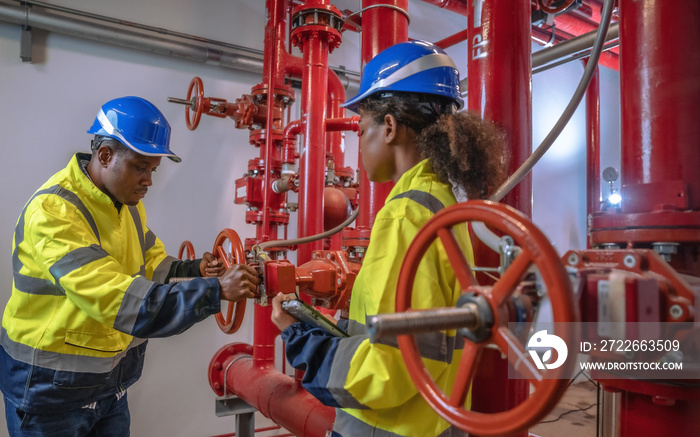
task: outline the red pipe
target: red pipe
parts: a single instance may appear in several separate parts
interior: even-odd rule
[[[309,437],[325,437],[327,432],[332,428],[335,417],[335,408],[325,406],[301,387],[296,380],[279,372],[271,365],[260,365],[250,355],[252,348],[248,345],[234,343],[223,347],[212,358],[209,377],[210,385],[219,396],[224,396],[224,385],[241,399],[256,408],[263,414],[295,435]]]
[[[529,13],[529,4],[522,1],[517,9],[511,3],[485,0],[473,4],[481,4],[483,8],[470,14],[469,27],[468,70],[468,108],[497,123],[506,133],[507,143],[511,145],[511,156],[509,173],[513,173],[531,154],[532,123],[531,106],[531,55]],[[516,208],[528,216],[532,214],[532,190],[531,175],[527,175],[502,201]]]
[[[387,8],[374,8],[364,11],[362,17],[362,52],[361,57],[363,66],[381,51],[391,46],[408,40],[408,18],[403,14],[393,9]],[[370,182],[367,178],[361,157],[358,158],[360,194],[359,214],[356,222],[357,230],[370,229],[379,210],[384,204],[386,198],[393,187],[393,182],[378,183]],[[363,0],[362,7],[384,4],[395,6],[408,12],[408,0],[383,1],[379,0]]]
[[[325,176],[324,169],[326,169],[324,119],[326,115],[326,102],[328,87],[328,54],[340,41],[340,33],[329,27],[318,25],[301,25],[292,31],[293,42],[302,50],[303,57],[301,117],[304,122],[304,141],[300,155],[299,173],[300,177],[298,227],[298,236],[303,237],[323,233],[323,191],[325,184]],[[323,248],[322,240],[298,246],[297,264],[301,265],[312,259],[312,252]],[[304,6],[298,8],[299,12],[307,8],[320,8],[327,9],[330,5],[328,0],[307,1]]]
[[[262,144],[260,149],[261,158],[264,162],[264,174],[265,180],[263,192],[262,223],[256,227],[256,236],[259,241],[277,239],[277,226],[270,223],[270,208],[277,207],[277,211],[281,205],[272,205],[272,200],[275,196],[272,190],[273,158],[276,154],[275,131],[281,128],[275,126],[274,115],[277,107],[274,103],[274,91],[278,88],[286,88],[284,84],[284,75],[285,71],[281,66],[286,64],[291,59],[284,59],[286,35],[285,0],[267,0],[266,7],[268,14],[268,19],[265,30],[265,54],[263,64],[263,83],[258,86],[264,89],[267,94],[267,118],[264,137],[264,147]]]
[[[297,135],[301,132],[302,126],[301,120],[298,119],[293,121],[289,122],[283,131],[283,136],[285,140],[290,140],[294,141]]]
[[[556,25],[555,36],[555,42],[561,42],[586,33],[596,30],[601,19],[600,15],[602,6],[601,2],[594,0],[584,2],[580,8],[557,16],[554,20]],[[425,2],[468,17],[469,5],[474,0],[422,0]],[[614,70],[619,70],[619,51],[617,47],[601,53],[599,64]],[[465,30],[437,42],[436,45],[445,48],[463,41],[462,37]],[[552,33],[550,29],[544,29],[534,25],[531,27],[533,35],[537,37],[537,42],[550,40]]]
[[[441,40],[435,43],[438,47],[445,49],[466,40],[468,36],[468,29],[465,29]]]
[[[468,108],[497,123],[506,132],[506,142],[512,146],[509,172],[513,173],[531,153],[531,59],[530,2],[505,2],[498,0],[485,0],[470,3],[468,26]],[[483,356],[484,361],[474,379],[472,390],[472,410],[485,413],[491,413],[509,410],[522,403],[529,395],[529,385],[527,380],[508,379],[508,361],[501,358],[500,352],[486,350]],[[502,201],[531,216],[532,206],[532,193],[531,176],[527,175]],[[498,255],[478,240],[474,239],[475,260],[477,265],[498,265]],[[522,437],[527,436],[527,431],[517,435]]]
[[[673,2],[661,2],[621,0],[620,40],[624,46],[621,62],[620,79],[623,92],[621,101],[622,127],[622,188],[630,185],[660,183],[667,181],[681,180],[689,185],[689,209],[700,210],[700,178],[697,173],[700,166],[700,122],[700,81],[700,24],[700,4],[695,0],[685,0]],[[623,191],[623,211],[625,200]],[[651,211],[654,205],[648,205]]]
[[[587,146],[586,161],[586,169],[587,205],[586,216],[587,222],[593,212],[600,211],[601,186],[600,179],[601,175],[600,162],[600,102],[599,71],[597,67],[590,81],[586,94],[586,142]],[[591,248],[590,234],[587,238],[587,247]],[[587,59],[583,61],[584,66],[588,63]]]
[[[339,106],[346,100],[346,94],[345,89],[337,74],[332,70],[329,69],[328,78],[328,98],[327,107],[328,109],[327,118],[343,118],[345,115],[345,109]],[[342,142],[343,134],[340,130],[328,131],[328,123],[326,120],[326,153],[333,158],[333,161],[336,168],[340,168],[345,166],[345,153],[342,149]]]
[[[326,128],[329,131],[352,131],[357,132],[359,129],[359,116],[352,116],[354,117],[340,118],[329,118],[325,120]]]

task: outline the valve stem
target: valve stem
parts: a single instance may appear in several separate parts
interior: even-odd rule
[[[183,105],[190,106],[191,109],[195,109],[195,101],[194,99],[190,100],[172,97],[168,97],[167,99],[169,103],[174,103]]]
[[[478,308],[472,303],[468,303],[462,308],[443,308],[411,311],[399,313],[383,314],[372,316],[367,320],[367,326],[370,337],[374,339],[405,334],[410,334],[462,328],[473,329],[477,327],[479,323]]]

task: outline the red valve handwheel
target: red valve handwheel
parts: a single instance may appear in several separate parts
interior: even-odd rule
[[[217,237],[212,251],[214,255],[222,260],[226,269],[230,268],[234,264],[238,264],[245,263],[245,253],[240,239],[237,233],[231,229],[227,228],[220,232]],[[216,321],[220,328],[224,333],[231,334],[235,333],[240,327],[244,317],[246,305],[246,299],[235,303],[224,301],[221,302],[222,308],[220,313],[216,314]],[[230,252],[227,252],[223,245],[228,241],[231,245]]]
[[[570,281],[557,253],[540,230],[518,211],[506,205],[487,201],[471,201],[446,208],[435,215],[418,233],[408,250],[400,272],[397,288],[396,313],[410,310],[415,273],[422,258],[429,246],[438,238],[443,245],[463,292],[475,291],[485,298],[493,313],[494,325],[489,337],[481,343],[475,343],[465,337],[465,344],[451,395],[445,394],[436,384],[422,362],[420,353],[413,335],[398,335],[398,344],[410,375],[418,390],[433,409],[447,421],[472,434],[484,436],[507,435],[522,431],[538,422],[552,410],[567,388],[575,360],[569,358],[561,368],[541,371],[533,364],[522,342],[508,329],[507,304],[512,294],[531,266],[537,266],[546,286],[552,306],[553,322],[577,322],[577,318]],[[496,346],[508,359],[512,366],[534,386],[535,390],[526,400],[510,410],[488,414],[467,410],[464,405],[484,348],[490,344]],[[482,221],[490,228],[510,235],[522,251],[492,287],[479,287],[451,229],[457,225],[471,221]],[[557,324],[557,328],[567,326],[562,330],[557,330],[556,334],[569,344],[576,334],[576,323]]]
[[[178,259],[182,260],[183,258],[183,254],[186,254],[188,260],[194,260],[197,258],[196,257],[193,245],[190,241],[186,240],[185,239],[181,245],[178,252]]]
[[[191,81],[188,88],[186,99],[192,101],[194,106],[194,113],[192,121],[190,118],[190,106],[185,106],[185,116],[186,124],[189,130],[195,130],[199,124],[204,108],[205,100],[203,90],[203,83],[200,77],[195,76]]]

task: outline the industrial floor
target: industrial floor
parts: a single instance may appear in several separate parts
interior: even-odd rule
[[[540,423],[529,430],[531,434],[541,437],[596,437],[597,388],[595,384],[589,380],[585,379],[581,381],[577,379],[569,388],[562,399],[551,413]]]

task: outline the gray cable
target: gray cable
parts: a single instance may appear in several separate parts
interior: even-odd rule
[[[355,220],[359,213],[359,206],[353,212],[346,220],[346,221],[332,229],[319,234],[293,239],[284,240],[266,241],[256,246],[260,250],[264,250],[269,247],[280,246],[286,246],[297,245],[311,242],[326,238],[340,231]]]

